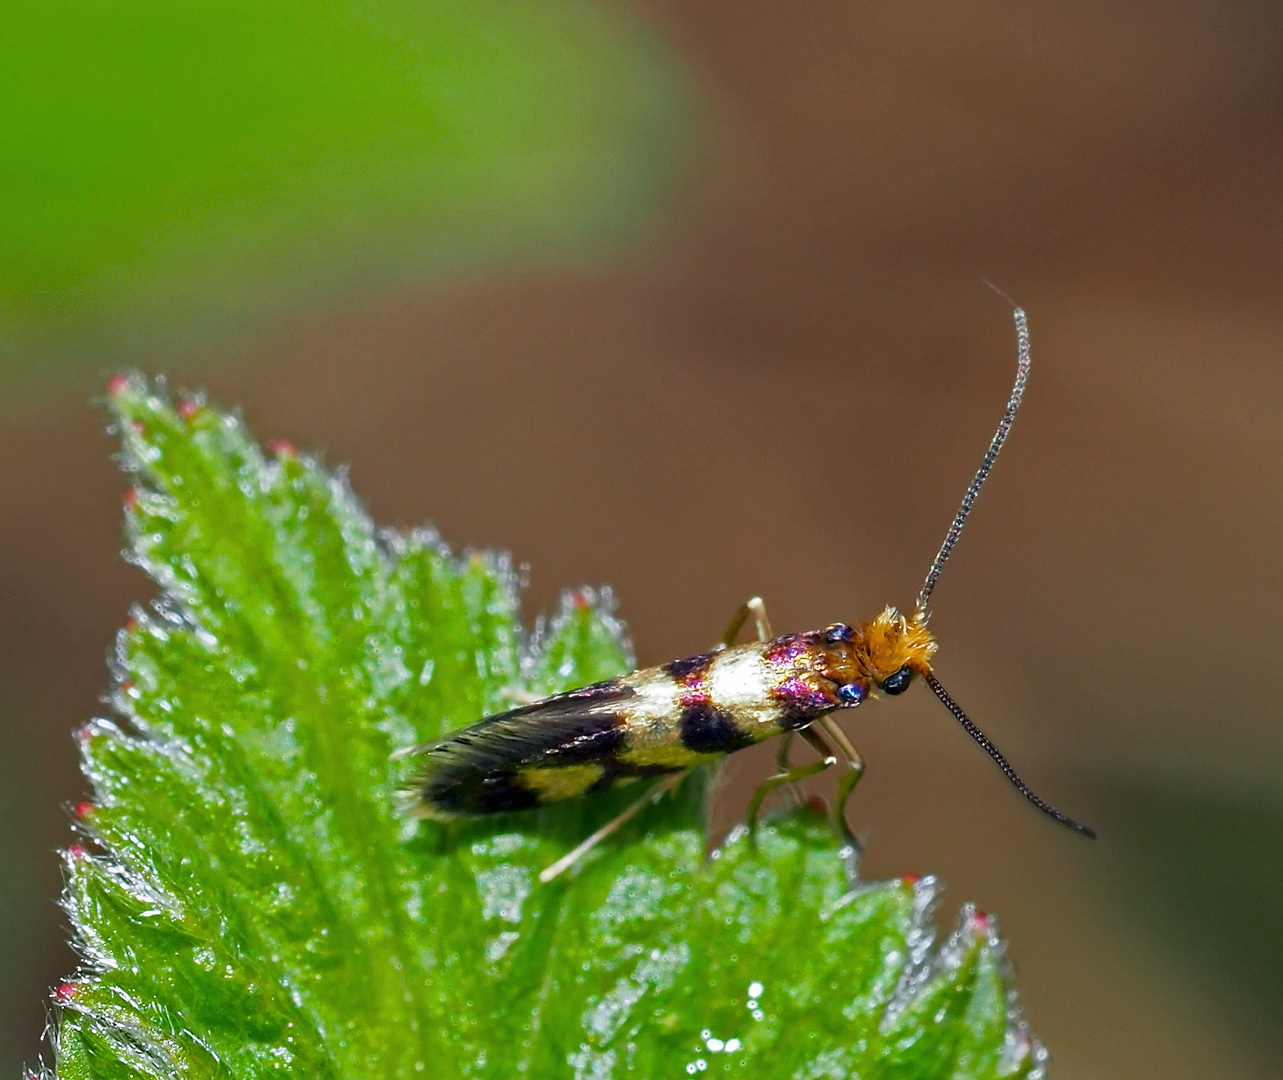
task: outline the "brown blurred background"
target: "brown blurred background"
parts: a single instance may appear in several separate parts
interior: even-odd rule
[[[1036,363],[1024,412],[934,599],[941,679],[1045,798],[1099,828],[1094,846],[1034,814],[923,688],[850,716],[845,725],[870,762],[851,814],[867,837],[869,874],[940,873],[950,910],[967,898],[1000,915],[1031,1024],[1051,1048],[1057,1078],[1276,1078],[1283,1055],[1283,682],[1279,540],[1283,518],[1283,17],[1264,3],[808,3],[644,0],[634,12],[686,71],[692,135],[666,202],[630,240],[560,264],[388,277],[387,284],[186,339],[182,349],[122,348],[11,394],[0,415],[0,721],[3,725],[0,1070],[35,1060],[49,986],[68,971],[55,848],[68,842],[66,804],[83,796],[69,729],[98,710],[113,631],[148,584],[118,559],[122,480],[91,398],[117,363],[138,363],[243,407],[254,429],[351,464],[353,485],[383,524],[435,523],[453,545],[505,547],[531,568],[527,612],[547,610],[563,584],[612,583],[644,664],[706,648],[742,599],[761,592],[778,630],[866,618],[888,600],[908,607],[1004,403],[1015,359],[1009,310],[980,280],[995,281],[1028,309]],[[749,751],[733,763],[743,788],[766,769],[768,753]]]

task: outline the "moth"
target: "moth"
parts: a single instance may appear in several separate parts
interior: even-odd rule
[[[867,622],[775,636],[760,597],[745,602],[714,650],[538,700],[483,719],[444,738],[406,751],[419,762],[405,795],[411,812],[434,821],[471,818],[521,811],[651,778],[646,793],[539,875],[544,882],[556,877],[647,805],[673,790],[689,770],[778,735],[777,771],[758,787],[748,807],[748,825],[754,829],[765,799],[779,787],[795,783],[844,761],[846,766],[832,810],[834,823],[856,854],[861,848],[846,824],[845,804],[864,770],[864,760],[832,717],[836,711],[853,709],[882,694],[899,695],[920,678],[1030,803],[1062,824],[1094,839],[1093,829],[1060,813],[1034,793],[940,684],[931,665],[938,644],[928,626],[930,597],[977,497],[1007,437],[1023,397],[1030,366],[1029,332],[1024,311],[1014,310],[1018,344],[1017,374],[1003,417],[951,523],[910,615],[888,606]],[[788,751],[795,735],[817,754],[814,761],[791,765]],[[734,644],[751,616],[758,639],[750,644]]]

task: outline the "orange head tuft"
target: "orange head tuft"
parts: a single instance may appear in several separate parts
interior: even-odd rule
[[[858,628],[854,648],[856,661],[867,681],[891,694],[897,694],[906,689],[912,674],[925,675],[930,672],[930,661],[938,645],[922,617],[907,618],[889,605],[879,615]]]

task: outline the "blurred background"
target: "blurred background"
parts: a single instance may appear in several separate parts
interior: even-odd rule
[[[119,559],[122,479],[94,399],[112,370],[136,365],[242,406],[258,435],[325,451],[384,524],[434,522],[453,545],[503,547],[531,568],[526,612],[548,609],[564,584],[612,583],[644,664],[707,648],[742,599],[761,592],[780,631],[869,617],[886,601],[909,605],[1005,401],[1015,357],[1009,309],[980,282],[988,277],[1029,309],[1036,365],[1023,415],[934,600],[940,677],[1043,796],[1100,829],[1092,846],[1034,813],[922,688],[844,721],[870,763],[850,816],[868,840],[868,873],[939,872],[951,910],[967,898],[1000,915],[1031,1024],[1050,1046],[1057,1078],[1277,1078],[1283,1058],[1283,639],[1279,545],[1283,515],[1283,16],[1273,3],[1188,0],[1131,3],[712,0],[192,0],[60,1],[0,11],[0,455],[0,1074],[36,1060],[51,985],[73,968],[56,899],[70,804],[84,796],[69,730],[100,710],[113,631],[150,586]],[[761,748],[735,757],[726,821],[770,760]]]

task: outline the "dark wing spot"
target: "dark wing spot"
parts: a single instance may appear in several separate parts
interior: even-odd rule
[[[584,721],[571,739],[546,751],[548,758],[559,763],[586,762],[600,763],[624,747],[627,735],[626,721],[621,715],[613,713],[594,713],[590,718]]]
[[[704,702],[691,705],[683,710],[680,723],[681,739],[684,746],[697,753],[727,753],[747,746],[752,742],[738,726],[732,717]]]
[[[697,682],[701,682],[706,674],[716,654],[708,653],[675,660],[663,666],[662,671],[683,686],[689,686]]]
[[[539,804],[538,794],[518,784],[515,773],[503,772],[483,776],[473,775],[461,782],[447,785],[428,783],[422,793],[425,801],[452,814],[472,816],[514,812],[533,808]]]

